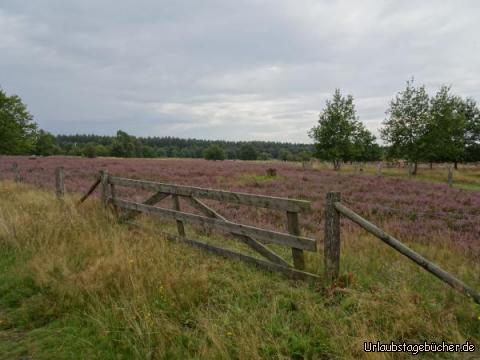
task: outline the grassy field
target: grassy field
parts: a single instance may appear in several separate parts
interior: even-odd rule
[[[402,179],[408,179],[412,181],[419,181],[442,184],[448,184],[448,165],[442,164],[434,164],[432,168],[427,164],[420,164],[418,170],[417,175],[413,176],[409,176],[408,167],[387,167],[383,164],[381,170],[381,176],[392,177]],[[458,170],[453,170],[453,187],[460,189],[480,191],[480,166],[471,164],[459,164]],[[341,168],[340,173],[349,174],[360,173],[364,175],[377,176],[377,163],[365,163],[360,169],[360,165],[346,164]],[[332,168],[331,164],[315,161],[312,166],[316,169],[327,170]]]
[[[452,290],[363,232],[343,232],[341,279],[333,286],[317,283],[296,282],[234,261],[222,259],[179,244],[167,242],[157,231],[173,229],[172,224],[160,224],[146,218],[140,219],[141,229],[119,224],[111,213],[103,211],[97,201],[90,200],[78,209],[69,196],[64,203],[56,201],[52,192],[4,181],[0,183],[0,359],[230,359],[408,359],[411,354],[364,354],[363,341],[422,343],[426,341],[461,343],[468,341],[480,346],[480,307]],[[480,264],[446,238],[439,237],[434,247],[428,243],[410,243],[412,247],[475,287],[480,288]],[[306,257],[307,270],[322,274],[322,252]],[[419,358],[478,358],[478,351],[474,354],[419,354]],[[218,236],[208,241],[221,242]]]

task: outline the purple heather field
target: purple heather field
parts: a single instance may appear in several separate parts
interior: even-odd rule
[[[402,241],[432,244],[441,240],[453,244],[471,257],[480,258],[480,192],[453,189],[445,185],[410,180],[365,175],[341,174],[326,170],[303,169],[299,164],[275,162],[209,161],[197,159],[133,159],[54,157],[38,158],[1,156],[0,161],[0,179],[13,179],[12,164],[17,162],[24,182],[45,188],[54,188],[54,167],[61,166],[65,167],[67,192],[85,192],[100,169],[107,169],[110,174],[125,177],[267,195],[308,200],[312,202],[312,211],[300,216],[303,234],[316,238],[323,238],[323,210],[326,191],[340,191],[347,206],[391,233]],[[231,220],[284,231],[286,215],[280,212],[243,206],[221,204],[214,201],[204,201]],[[149,194],[127,189],[118,188],[119,197],[140,201],[145,199]],[[354,225],[343,219],[342,231],[355,233],[360,230]],[[277,178],[266,178],[266,170],[271,167],[277,168]],[[158,205],[170,207],[170,202],[167,198]],[[182,202],[182,207],[186,210],[196,212]]]

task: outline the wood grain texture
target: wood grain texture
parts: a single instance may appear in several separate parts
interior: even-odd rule
[[[168,240],[177,241],[187,244],[193,247],[208,251],[217,255],[242,261],[256,266],[262,269],[275,272],[279,272],[293,279],[309,280],[313,280],[317,281],[322,279],[319,275],[301,271],[288,267],[258,259],[253,257],[226,249],[221,248],[195,240],[188,239],[175,235],[162,233]]]
[[[149,181],[136,180],[111,176],[108,181],[117,185],[152,191],[158,191],[171,194],[183,196],[206,198],[224,202],[254,206],[287,211],[300,212],[310,209],[310,202],[306,201],[275,197],[250,194],[245,193],[231,192],[204,188],[167,184]]]
[[[326,197],[325,220],[324,254],[325,272],[327,281],[332,281],[338,278],[340,266],[340,217],[338,212],[335,207],[335,204],[341,200],[341,196],[339,192],[329,192]]]
[[[227,221],[227,219],[211,208],[199,200],[194,197],[183,197],[188,200],[192,206],[206,215],[206,216],[219,219],[226,221]]]
[[[79,205],[85,201],[95,190],[97,188],[101,181],[101,177],[99,175],[93,184],[92,184],[88,190],[81,198],[78,202],[77,205]]]
[[[177,220],[183,220],[192,223],[222,230],[228,232],[232,232],[262,240],[268,243],[274,243],[290,247],[311,251],[316,251],[316,243],[313,239],[257,228],[252,226],[244,225],[218,219],[192,214],[185,213],[173,210],[154,207],[143,204],[117,199],[113,202],[121,208],[139,211],[166,218]]]
[[[293,235],[300,236],[300,230],[298,217],[298,213],[292,212],[287,211],[287,224],[288,232]],[[295,269],[303,270],[305,268],[305,264],[304,255],[302,250],[298,248],[292,248],[292,256]]]
[[[369,232],[423,268],[458,291],[472,298],[476,303],[480,304],[480,293],[474,289],[428,260],[421,255],[411,249],[395,238],[368,221],[343,205],[339,201],[334,204],[337,211]]]
[[[63,198],[65,194],[65,177],[64,168],[62,167],[57,167],[55,170],[55,178],[56,194],[57,198]]]
[[[251,248],[267,259],[275,263],[286,267],[290,267],[290,264],[277,254],[268,248],[264,245],[254,239],[250,237],[238,234],[231,233],[236,237]]]
[[[177,229],[178,232],[180,236],[185,237],[185,229],[183,221],[179,219],[176,219]],[[175,211],[180,212],[180,203],[178,195],[172,195],[173,202],[173,206]]]
[[[100,172],[101,186],[101,201],[104,207],[106,207],[108,203],[109,195],[109,178],[108,171],[106,170],[101,170]]]
[[[165,193],[157,192],[144,201],[143,204],[152,206],[155,205],[170,195]],[[142,212],[130,210],[125,212],[122,216],[120,220],[123,222],[134,219],[137,215],[141,213]]]

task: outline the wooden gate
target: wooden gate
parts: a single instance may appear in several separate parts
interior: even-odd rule
[[[315,274],[305,272],[304,251],[317,252],[317,242],[313,239],[301,236],[299,222],[299,214],[311,208],[308,201],[210,189],[123,178],[109,175],[106,171],[102,171],[100,178],[102,193],[102,201],[104,205],[111,204],[116,207],[124,210],[123,220],[131,219],[139,213],[144,213],[159,217],[176,221],[178,235],[166,234],[167,238],[171,240],[177,240],[222,256],[238,259],[266,269],[281,272],[293,278],[320,278]],[[220,202],[246,205],[284,211],[286,215],[288,233],[284,233],[232,222],[204,203],[199,199],[212,199]],[[262,256],[265,260],[230,250],[214,246],[197,240],[187,239],[184,226],[184,222],[196,225],[200,225],[208,229],[216,229],[232,235],[240,241]],[[141,203],[126,200],[118,198],[115,188],[119,186],[150,191],[154,193]],[[291,248],[293,261],[293,266],[286,260],[265,245],[274,244]],[[204,215],[199,215],[181,211],[179,198],[185,199],[196,209]],[[172,197],[175,210],[154,206],[168,197]]]

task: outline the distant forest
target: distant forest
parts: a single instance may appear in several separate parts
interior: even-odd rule
[[[82,135],[58,135],[51,139],[53,147],[49,146],[51,154],[60,154],[92,157],[101,156],[130,157],[143,157],[147,158],[162,157],[197,158],[203,158],[207,149],[215,145],[222,149],[227,159],[259,160],[276,159],[298,161],[309,159],[313,156],[315,149],[313,144],[300,144],[260,141],[234,141],[212,140],[184,139],[173,137],[134,137],[122,131],[118,131],[116,136]]]

